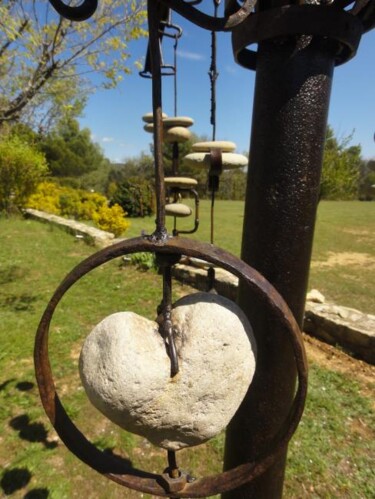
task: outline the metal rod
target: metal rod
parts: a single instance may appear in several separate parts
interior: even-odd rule
[[[328,44],[302,36],[297,39],[260,42],[258,49],[249,170],[246,197],[242,247],[242,259],[253,266],[271,282],[286,300],[298,323],[302,323],[319,189],[322,160],[334,62]],[[252,323],[257,341],[257,371],[250,390],[239,410],[227,430],[224,468],[229,469],[257,456],[257,451],[270,441],[280,421],[289,410],[295,387],[295,363],[281,326],[268,318],[263,301],[253,297],[246,286],[241,282],[239,290],[239,303]],[[276,499],[282,496],[287,447],[274,465],[253,482],[223,495],[223,499]]]
[[[214,217],[215,211],[214,213],[215,201],[215,191],[216,190],[212,189],[211,194],[210,217],[210,243],[213,244],[214,244]]]
[[[160,43],[159,34],[159,27],[161,18],[159,9],[160,5],[158,2],[148,1],[148,14],[149,36],[150,57],[152,77],[152,92],[154,127],[154,150],[155,172],[156,208],[156,235],[159,237],[165,237],[166,233],[165,222],[165,201],[166,195],[165,190],[163,164],[162,143],[162,96],[161,73],[161,57],[159,43]]]
[[[171,377],[173,377],[179,372],[179,365],[177,352],[174,340],[174,333],[171,319],[172,305],[172,270],[171,265],[167,262],[163,262],[162,268],[163,278],[163,290],[162,311],[163,319],[162,326],[164,339],[167,343],[168,352],[171,363]]]
[[[177,464],[176,456],[176,452],[168,450],[167,452],[168,456],[168,463],[169,473],[171,478],[178,478],[180,474]]]

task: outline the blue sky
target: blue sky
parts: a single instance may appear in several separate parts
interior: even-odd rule
[[[149,153],[152,136],[143,130],[142,115],[151,111],[151,81],[140,77],[135,69],[132,75],[124,77],[123,82],[114,90],[101,90],[90,96],[81,124],[91,129],[94,140],[99,143],[108,158],[114,162],[120,162],[127,158],[136,156],[143,151]],[[352,144],[361,144],[363,158],[375,157],[375,144],[374,140],[375,124],[375,30],[363,36],[359,49],[355,58],[335,69],[329,115],[329,122],[338,137],[345,137],[353,132]],[[238,153],[248,151],[250,138],[250,129],[255,75],[253,71],[244,69],[235,63],[233,59],[230,34],[220,33],[218,37],[218,57],[217,61],[219,76],[217,83],[217,128],[216,139],[221,140],[230,140],[236,143]],[[210,64],[210,33],[194,26],[175,14],[174,21],[183,28],[183,35],[179,43],[178,66],[178,115],[186,115],[195,119],[192,129],[196,134],[211,137],[212,129],[210,123],[210,85],[207,72]],[[163,110],[169,115],[174,115],[173,100],[173,78],[163,77]],[[141,40],[130,44],[130,51],[134,59],[145,56],[147,41]],[[169,62],[169,53],[166,45],[165,50],[165,62]]]

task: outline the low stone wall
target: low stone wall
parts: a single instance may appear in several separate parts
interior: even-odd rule
[[[105,247],[111,245],[114,239],[114,234],[107,232],[77,221],[46,213],[38,210],[31,209],[27,209],[23,211],[25,217],[52,224],[58,226],[74,236],[81,236],[87,243],[100,247]]]
[[[329,303],[315,303],[307,301],[305,311],[304,331],[332,345],[338,344],[354,354],[372,364],[375,364],[375,315],[365,314],[357,310],[351,308],[339,306]]]
[[[305,311],[304,331],[332,345],[339,345],[358,357],[370,363],[375,364],[375,316],[349,308],[327,303],[317,303],[309,300],[309,294]],[[207,291],[207,270],[189,265],[185,263],[174,266],[174,274],[175,278],[200,290]],[[235,301],[237,295],[238,279],[228,272],[218,268],[215,273],[215,289],[220,294]],[[311,300],[324,301],[324,297],[318,293],[311,293]]]

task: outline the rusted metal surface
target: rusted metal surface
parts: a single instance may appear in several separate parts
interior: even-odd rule
[[[91,467],[119,484],[144,492],[165,497],[205,497],[223,492],[239,486],[261,474],[272,464],[291,437],[297,426],[302,414],[307,390],[307,366],[301,334],[293,315],[279,293],[255,270],[239,259],[211,245],[180,238],[174,238],[156,241],[148,237],[127,240],[100,251],[83,261],[66,276],[52,297],[43,315],[37,332],[34,355],[37,381],[43,405],[47,414],[60,437],[71,452]],[[242,279],[247,285],[252,296],[257,298],[266,307],[267,313],[279,326],[278,330],[283,332],[283,339],[289,344],[294,353],[294,364],[298,374],[298,387],[290,411],[281,423],[271,443],[260,447],[258,459],[245,462],[234,468],[217,475],[199,478],[193,481],[186,480],[184,488],[177,492],[171,492],[171,486],[165,487],[165,476],[150,473],[130,467],[126,461],[102,452],[89,442],[68,417],[56,391],[51,368],[48,357],[48,339],[50,323],[57,305],[68,290],[82,277],[92,270],[114,258],[142,251],[177,257],[183,255],[202,259],[225,269]]]
[[[195,189],[189,188],[185,190],[192,194],[194,198],[194,224],[192,228],[190,229],[181,230],[177,228],[176,223],[176,217],[175,220],[175,226],[173,230],[173,236],[177,236],[181,234],[192,234],[196,232],[198,230],[200,221],[199,218],[199,195],[198,193]],[[184,189],[177,189],[180,190],[184,190]]]
[[[98,4],[98,0],[84,0],[80,5],[72,6],[66,4],[61,0],[48,0],[51,4],[60,15],[70,20],[75,21],[82,21],[86,20],[92,16],[95,12],[97,8]]]
[[[159,47],[159,30],[160,22],[162,19],[163,7],[159,2],[148,1],[149,48],[151,69],[153,77],[152,82],[153,123],[154,166],[155,178],[156,204],[156,229],[154,235],[154,239],[165,239],[167,236],[167,231],[165,227],[165,203],[166,195],[164,179],[162,140],[163,129],[162,116],[162,101],[161,66],[162,62]]]
[[[240,24],[249,16],[258,0],[245,0],[241,6],[238,2],[232,2],[232,9],[223,17],[216,17],[208,15],[194,7],[195,1],[194,3],[186,2],[183,0],[162,0],[164,4],[168,5],[172,9],[184,17],[191,22],[202,28],[212,31],[227,31],[231,30],[236,26]]]
[[[240,65],[250,69],[256,69],[257,52],[246,48],[250,45],[264,41],[281,37],[293,37],[293,35],[310,35],[315,37],[314,44],[320,43],[326,45],[330,44],[333,50],[336,65],[342,64],[354,56],[358,47],[360,39],[364,29],[363,25],[359,19],[347,12],[336,9],[314,5],[285,5],[283,6],[260,11],[248,17],[238,28],[234,30],[232,39],[235,58]]]
[[[242,259],[254,267],[272,283],[288,303],[298,323],[302,323],[319,189],[322,160],[329,102],[335,58],[334,46],[310,43],[311,37],[290,38],[259,43],[253,113],[253,120],[242,248]],[[278,325],[269,315],[259,299],[250,297],[246,283],[241,282],[239,294],[239,304],[253,325],[258,347],[257,369],[252,389],[228,427],[225,454],[225,468],[230,468],[257,456],[258,450],[268,444],[279,424],[288,412],[293,399],[295,379],[293,354]],[[254,482],[224,495],[224,499],[276,499],[282,497],[282,491],[286,454],[286,446],[275,464]]]
[[[179,371],[179,365],[177,352],[174,337],[175,336],[171,318],[172,308],[172,272],[171,267],[177,261],[173,258],[164,255],[158,254],[156,256],[156,262],[163,276],[163,298],[158,310],[159,314],[158,320],[159,326],[159,330],[163,338],[164,338],[171,364],[171,377],[174,377]]]

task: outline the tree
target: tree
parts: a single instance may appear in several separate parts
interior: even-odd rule
[[[47,164],[42,153],[15,136],[11,137],[10,136],[3,138],[0,142],[0,211],[4,211],[8,213],[15,207],[18,209],[24,207],[28,197],[32,194],[41,180],[48,172]]]
[[[359,185],[360,193],[359,199],[369,201],[375,199],[375,158],[363,163],[361,170],[360,187]]]
[[[354,199],[358,197],[359,178],[362,160],[361,157],[361,148],[359,145],[349,146],[352,139],[352,135],[347,136],[339,140],[334,135],[332,128],[328,126],[327,130],[324,154],[320,196],[322,199],[341,200]]]
[[[100,84],[107,88],[116,85],[130,69],[128,44],[132,40],[137,39],[146,33],[142,27],[145,19],[144,0],[101,0],[99,8],[93,18],[85,22],[73,22],[63,19],[56,13],[47,0],[40,2],[33,0],[3,0],[0,7],[0,126],[7,122],[20,120],[44,127],[51,122],[61,118],[64,113],[76,115],[81,111],[87,91],[92,88],[87,79],[94,72],[100,75]]]
[[[142,217],[150,215],[155,211],[154,192],[154,188],[150,181],[143,177],[137,176],[133,176],[123,180],[116,185],[116,189],[111,198],[111,204],[116,204],[120,205],[129,217]]]
[[[71,177],[76,178],[81,176],[86,173],[105,167],[109,162],[104,156],[98,144],[94,143],[91,139],[91,133],[89,129],[85,128],[81,130],[77,121],[73,119],[68,118],[59,123],[58,127],[44,138],[40,141],[40,148],[45,154],[50,170],[52,176],[63,178]]]

